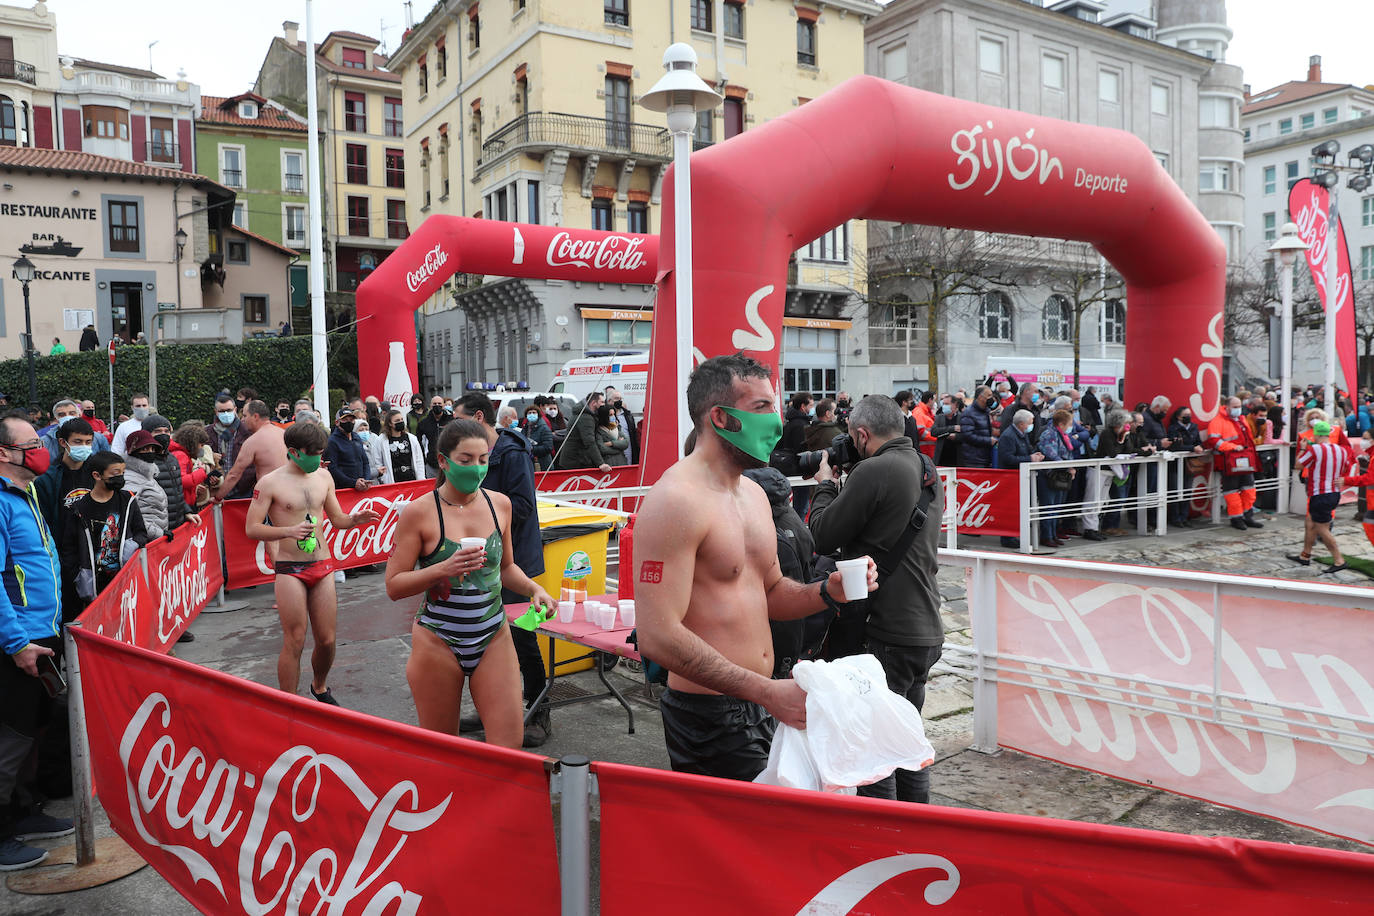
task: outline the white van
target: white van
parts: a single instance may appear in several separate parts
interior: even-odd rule
[[[548,390],[555,395],[571,398],[580,402],[593,392],[601,392],[608,386],[613,386],[620,392],[625,404],[637,417],[642,415],[647,391],[647,375],[649,355],[645,352],[615,356],[585,358],[567,362],[555,376]]]

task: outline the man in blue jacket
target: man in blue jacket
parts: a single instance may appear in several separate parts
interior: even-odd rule
[[[454,404],[454,418],[480,421],[486,428],[490,451],[487,473],[481,485],[484,489],[505,494],[511,500],[512,512],[511,541],[515,565],[532,578],[544,574],[545,568],[536,499],[533,457],[529,440],[516,430],[495,428],[497,411],[488,397],[481,392],[470,391]],[[521,669],[524,697],[528,708],[538,698],[546,683],[545,669],[535,634],[513,626],[510,630]],[[548,705],[543,705],[528,721],[522,746],[529,748],[541,746],[552,732]],[[526,596],[503,589],[502,602],[508,604],[529,600]],[[460,725],[460,730],[476,730],[482,726],[475,716]]]
[[[337,411],[335,424],[324,453],[324,459],[329,465],[329,470],[338,489],[353,489],[360,492],[369,489],[372,484],[372,477],[366,451],[361,441],[352,434],[356,418],[354,413],[345,406]]]
[[[0,661],[0,871],[23,869],[46,860],[48,851],[26,845],[25,840],[63,836],[73,833],[72,821],[50,817],[36,808],[25,810],[19,799],[19,777],[35,751],[37,737],[51,714],[53,704],[39,676],[40,665],[49,666],[61,645],[61,579],[57,547],[44,521],[31,483],[49,468],[50,455],[24,414],[15,412],[0,419],[0,583],[0,645],[5,655]]]

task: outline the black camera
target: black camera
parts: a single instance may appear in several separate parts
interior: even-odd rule
[[[862,458],[849,434],[843,433],[834,437],[828,448],[798,453],[797,458],[800,477],[809,478],[815,475],[819,469],[822,456],[826,456],[831,467],[837,470],[849,468],[858,463]]]

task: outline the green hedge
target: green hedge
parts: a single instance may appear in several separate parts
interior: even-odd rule
[[[168,344],[158,346],[158,397],[154,407],[176,425],[187,419],[208,419],[213,412],[214,396],[222,389],[234,391],[243,386],[253,387],[271,408],[278,399],[295,400],[310,389],[313,370],[310,337],[250,339],[240,344]],[[108,351],[102,350],[35,357],[38,405],[47,412],[55,402],[65,397],[93,399],[98,415],[104,417],[110,409]],[[148,347],[128,346],[117,349],[114,373],[115,414],[127,413],[131,395],[148,390]],[[328,334],[331,407],[337,410],[339,389],[351,397],[358,392],[356,337],[350,333]],[[15,406],[28,403],[28,370],[25,359],[0,360],[0,388]]]

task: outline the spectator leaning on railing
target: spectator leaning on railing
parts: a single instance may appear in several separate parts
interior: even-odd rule
[[[1073,425],[1072,413],[1066,409],[1058,409],[1052,415],[1039,440],[1039,451],[1043,454],[1045,463],[1073,460],[1074,456],[1074,441],[1070,431]],[[1053,507],[1064,503],[1076,476],[1076,468],[1040,470],[1035,474],[1038,498],[1042,507]],[[1056,547],[1064,546],[1059,536],[1059,518],[1049,517],[1041,520],[1041,542],[1043,546]]]

